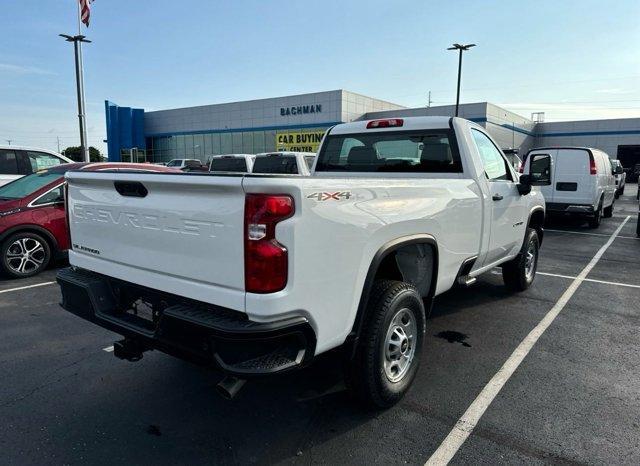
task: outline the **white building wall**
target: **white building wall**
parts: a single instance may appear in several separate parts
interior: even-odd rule
[[[598,148],[604,151],[612,158],[616,158],[619,145],[640,145],[640,118],[628,118],[624,119],[594,120],[579,121],[539,123],[536,127],[537,135],[536,146],[577,146]]]
[[[342,90],[330,91],[283,97],[253,100],[241,102],[219,104],[145,112],[145,132],[147,136],[156,134],[239,129],[251,130],[255,128],[272,127],[321,125],[342,121]],[[280,109],[301,106],[321,105],[321,113],[310,113],[281,115]]]

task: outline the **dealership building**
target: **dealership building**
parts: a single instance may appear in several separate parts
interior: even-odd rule
[[[407,108],[397,104],[344,90],[335,90],[307,94],[146,112],[142,109],[119,106],[109,101],[105,102],[108,155],[110,161],[145,160],[153,162],[163,162],[176,158],[196,158],[205,161],[212,155],[235,153],[257,153],[279,150],[316,151],[326,129],[339,123],[376,118],[437,115],[453,115],[455,106],[446,106]],[[640,163],[640,118],[546,122],[539,115],[536,121],[487,102],[460,105],[459,115],[483,126],[503,148],[519,148],[521,153],[533,147],[560,146],[584,146],[602,149],[612,157],[619,157],[625,167]]]

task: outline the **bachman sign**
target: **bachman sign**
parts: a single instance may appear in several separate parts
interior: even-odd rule
[[[322,104],[314,104],[312,105],[305,105],[286,107],[281,107],[280,112],[281,116],[299,115],[306,114],[313,114],[322,112]]]

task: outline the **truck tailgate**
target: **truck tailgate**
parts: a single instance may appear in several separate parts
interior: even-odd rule
[[[202,301],[244,311],[243,232],[244,195],[241,176],[133,173],[94,173],[77,171],[67,173],[69,218],[72,249],[69,254],[71,264],[137,284]]]

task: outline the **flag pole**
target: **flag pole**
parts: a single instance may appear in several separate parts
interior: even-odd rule
[[[78,35],[72,36],[61,34],[59,35],[64,38],[69,42],[73,42],[74,46],[75,68],[77,93],[80,140],[81,153],[83,161],[88,162],[90,161],[86,127],[85,108],[84,85],[82,51],[82,42],[91,42],[85,39],[85,36],[81,34],[81,21],[80,0],[73,0],[77,2],[78,14]]]

